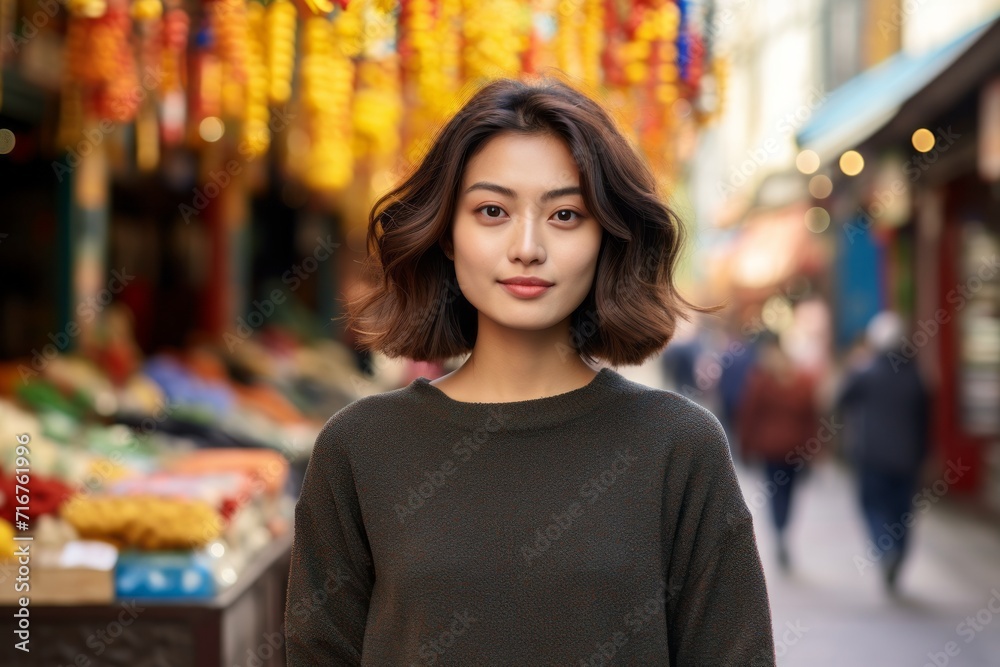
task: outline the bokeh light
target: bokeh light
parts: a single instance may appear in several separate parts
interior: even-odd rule
[[[810,193],[814,198],[823,199],[829,197],[833,189],[833,184],[831,179],[827,175],[819,174],[810,179],[808,187]]]
[[[815,151],[807,149],[800,152],[796,158],[796,166],[799,171],[804,174],[813,174],[819,167],[821,163],[819,156]]]
[[[828,211],[821,207],[813,207],[808,210],[805,215],[805,223],[807,228],[814,233],[821,233],[829,227],[831,219]]]
[[[925,128],[920,128],[913,133],[911,140],[913,147],[917,150],[924,153],[928,152],[933,149],[936,143],[935,135],[929,130]]]
[[[864,160],[860,153],[853,150],[844,153],[841,157],[839,163],[841,169],[844,174],[850,176],[855,176],[861,173],[864,167]]]
[[[199,125],[199,136],[205,141],[211,143],[218,141],[223,137],[225,129],[224,122],[219,118],[214,116],[210,116],[203,119]]]

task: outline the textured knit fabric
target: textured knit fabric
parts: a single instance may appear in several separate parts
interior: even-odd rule
[[[336,413],[320,431],[295,509],[295,530],[285,616],[288,666],[319,665],[409,666],[414,665],[642,665],[775,665],[770,608],[751,515],[741,493],[722,427],[713,414],[687,398],[633,382],[605,367],[585,386],[556,396],[505,403],[457,402],[422,377],[399,389],[359,399]]]

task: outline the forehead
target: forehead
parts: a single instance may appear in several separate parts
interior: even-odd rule
[[[561,185],[574,185],[579,183],[579,170],[566,143],[559,137],[549,134],[527,134],[505,132],[492,137],[478,153],[467,163],[463,179],[465,185],[482,180],[489,180],[518,190],[522,189],[542,191]]]

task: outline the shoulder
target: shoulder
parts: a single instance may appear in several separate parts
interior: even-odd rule
[[[688,525],[703,525],[721,535],[733,530],[752,530],[752,516],[741,491],[725,429],[712,411],[693,400],[669,390],[648,390],[639,396],[648,426],[646,432],[662,455],[662,487],[664,512],[676,522]]]
[[[750,514],[739,502],[741,498],[728,439],[720,421],[712,411],[692,399],[673,391],[651,388],[631,383],[630,392],[633,408],[629,420],[639,437],[660,453],[665,492],[671,497],[671,503],[679,505],[698,505],[711,497],[731,504],[731,516],[745,518]]]
[[[690,398],[671,390],[653,388],[623,378],[619,385],[619,391],[623,396],[623,404],[619,406],[630,423],[641,435],[663,443],[667,447],[668,453],[695,455],[711,451],[728,453],[728,443],[722,423],[710,410]]]
[[[357,398],[333,414],[319,431],[314,449],[314,454],[336,455],[345,454],[367,441],[384,442],[386,432],[397,429],[400,424],[405,424],[415,410],[411,386],[400,388]]]
[[[688,397],[672,390],[654,388],[622,377],[618,384],[618,389],[628,403],[644,416],[653,420],[667,416],[678,426],[699,430],[721,428],[721,423],[710,410]]]

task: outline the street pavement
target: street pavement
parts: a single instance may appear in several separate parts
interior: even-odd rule
[[[908,560],[901,571],[897,601],[885,593],[873,550],[863,525],[850,472],[833,461],[818,463],[795,490],[788,535],[793,570],[785,575],[778,567],[773,529],[770,524],[763,473],[737,465],[744,494],[752,511],[771,601],[779,667],[1000,667],[1000,530],[948,505],[946,496],[917,515]]]

